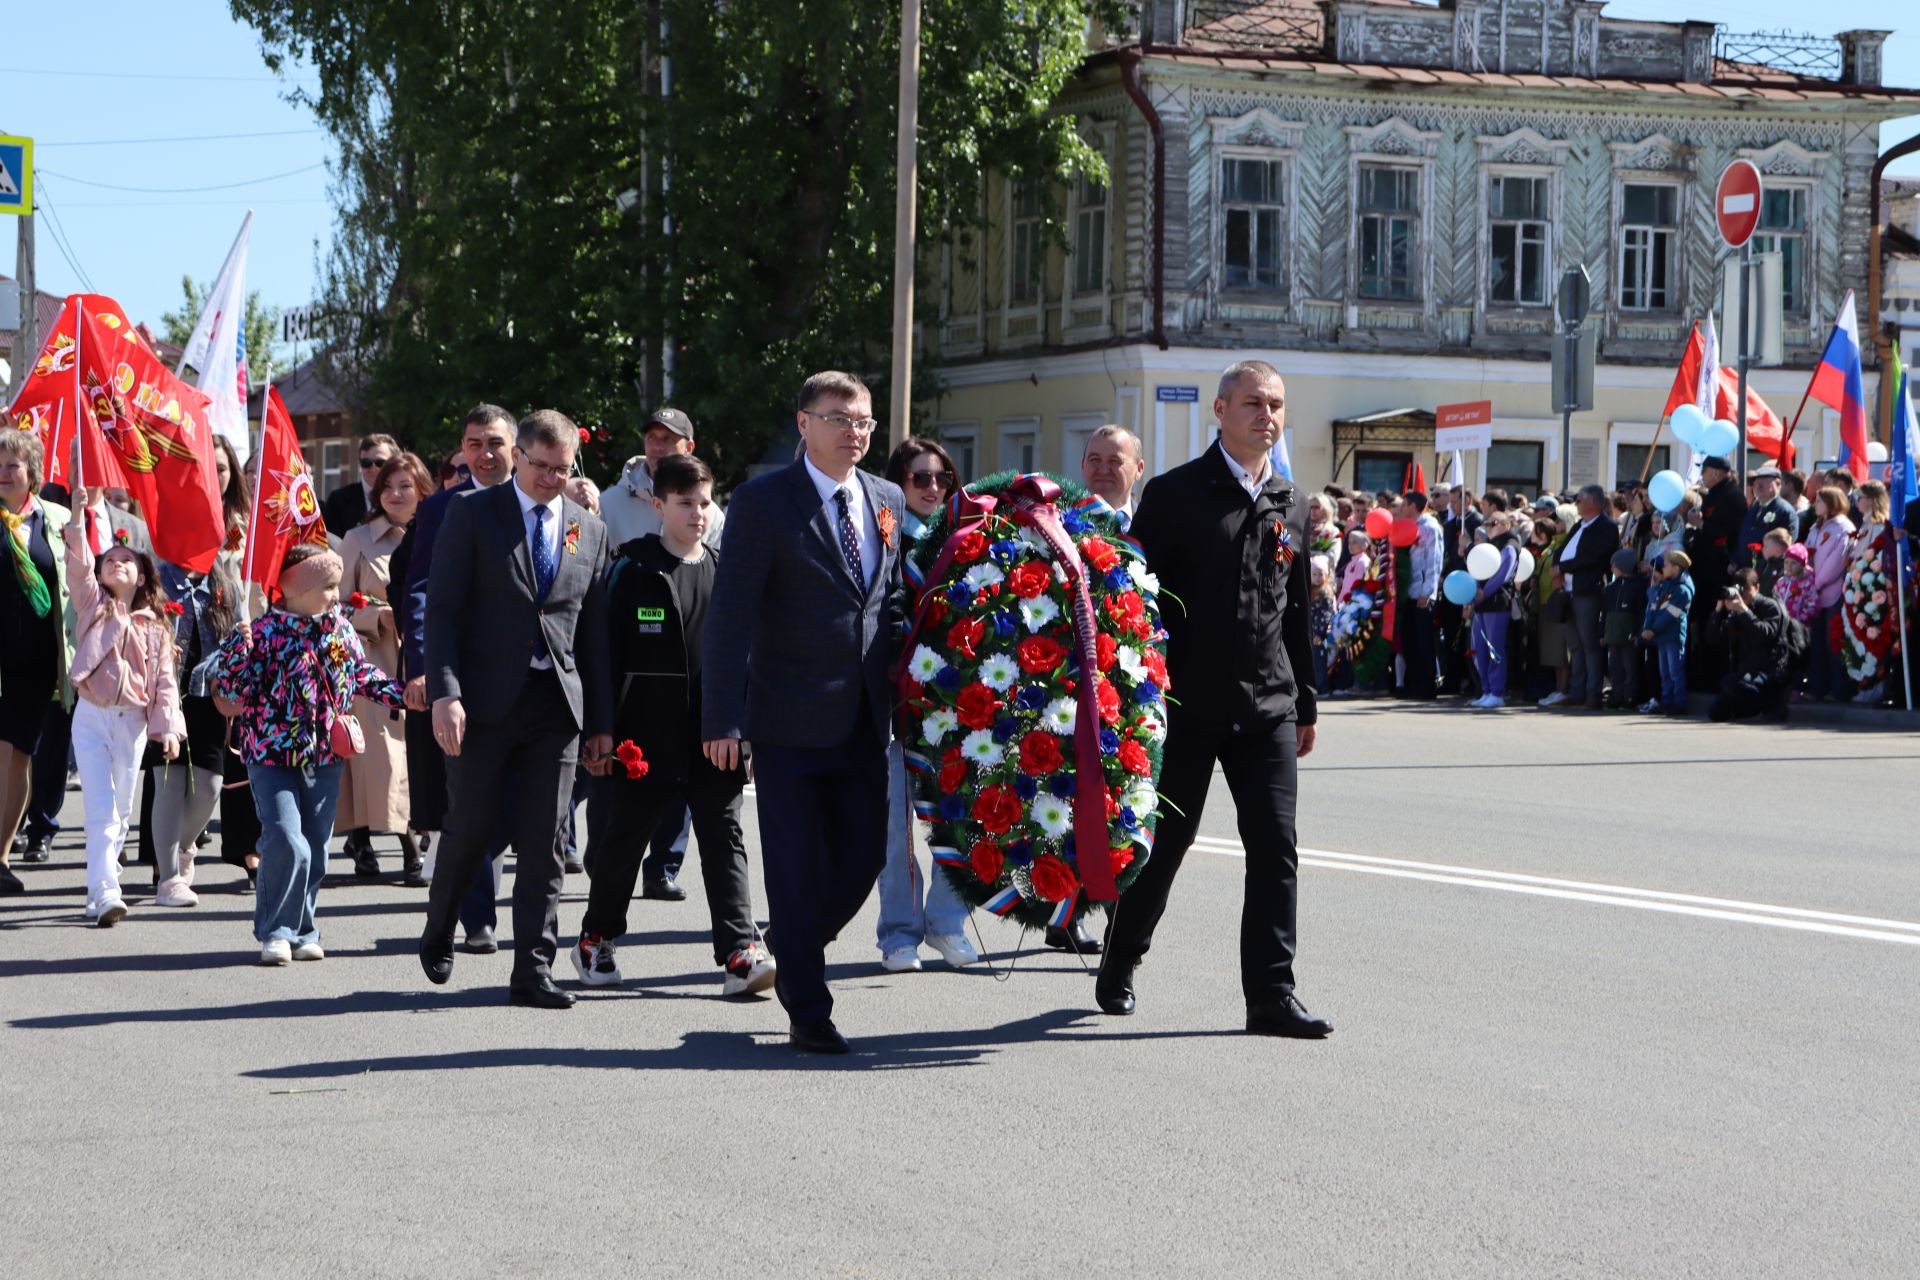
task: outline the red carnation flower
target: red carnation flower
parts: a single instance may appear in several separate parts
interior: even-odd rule
[[[974,844],[969,854],[969,864],[976,877],[984,883],[991,884],[997,881],[1003,867],[1004,855],[999,846],[989,840],[980,840]]]
[[[950,649],[969,660],[979,657],[976,650],[984,635],[985,621],[979,618],[973,618],[956,623],[950,630],[947,637],[947,644]]]
[[[1153,681],[1163,690],[1171,688],[1164,657],[1157,649],[1147,647],[1142,656],[1142,661]]]
[[[590,443],[592,439],[592,432],[588,429],[583,427],[578,429],[578,435],[580,444],[585,445]]]
[[[947,601],[943,598],[937,597],[928,605],[925,617],[925,625],[930,628],[936,628],[944,622],[949,613],[949,607]]]
[[[1056,670],[1066,658],[1066,649],[1059,643],[1047,636],[1031,636],[1019,643],[1015,652],[1016,659],[1023,670],[1030,674],[1044,674]]]
[[[1002,784],[994,784],[983,789],[975,800],[972,812],[973,817],[989,834],[1004,835],[1022,816],[1022,805],[1019,797],[1012,787]]]
[[[965,780],[968,766],[961,754],[960,747],[949,747],[942,759],[941,767],[938,776],[938,783],[943,793],[950,794],[958,790]]]
[[[955,550],[954,560],[959,563],[972,563],[978,560],[984,555],[988,545],[986,537],[977,529],[963,536]]]
[[[1052,572],[1045,563],[1035,560],[1029,560],[1016,567],[1007,577],[1007,583],[1017,596],[1027,599],[1035,598],[1047,589],[1052,579]]]
[[[1103,672],[1110,670],[1117,659],[1117,642],[1114,637],[1106,633],[1101,633],[1096,636],[1097,664],[1098,669]]]
[[[1041,855],[1033,864],[1031,870],[1031,880],[1035,892],[1049,901],[1062,902],[1073,898],[1079,891],[1079,882],[1073,871],[1058,857],[1050,853]]]
[[[165,601],[162,607],[164,613],[169,616],[177,617],[184,614],[184,606],[175,601]]]
[[[351,593],[348,599],[348,604],[353,608],[358,609],[366,607],[368,601],[366,596],[362,592],[356,591]]]
[[[1120,557],[1118,551],[1102,539],[1095,537],[1089,537],[1082,540],[1079,545],[1082,556],[1086,561],[1102,573],[1108,572],[1119,563]]]
[[[1120,718],[1120,699],[1118,691],[1111,682],[1104,678],[1099,678],[1096,690],[1096,704],[1102,722],[1110,726],[1118,725]]]
[[[1028,733],[1021,739],[1019,757],[1021,771],[1032,776],[1040,776],[1052,773],[1062,767],[1063,759],[1059,738],[1049,732],[1036,730]]]
[[[651,769],[641,750],[631,739],[621,741],[615,751],[615,758],[625,769],[627,776],[630,780],[637,780],[645,777]]]
[[[969,729],[984,729],[992,724],[996,713],[1003,704],[991,688],[977,682],[962,689],[953,706],[960,723]]]
[[[1118,629],[1123,632],[1144,639],[1148,633],[1144,603],[1137,593],[1130,591],[1118,595],[1110,596],[1105,601],[1106,610]]]
[[[1116,846],[1110,849],[1112,871],[1117,874],[1126,868],[1133,861],[1135,856],[1133,850],[1129,847]]]
[[[1147,777],[1151,772],[1151,762],[1146,750],[1137,740],[1127,739],[1121,743],[1118,752],[1118,758],[1123,767],[1132,773]]]

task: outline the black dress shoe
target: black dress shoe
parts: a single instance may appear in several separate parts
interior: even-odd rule
[[[50,838],[43,835],[27,838],[25,847],[18,852],[22,862],[36,864],[49,862],[50,856]]]
[[[424,874],[424,859],[421,847],[421,840],[410,833],[403,833],[401,837],[403,849],[403,884],[408,887],[426,887],[428,882]]]
[[[802,1052],[825,1054],[846,1054],[850,1052],[850,1045],[830,1020],[823,1019],[818,1021],[790,1024],[789,1043]]]
[[[378,879],[381,873],[378,857],[370,843],[354,851],[353,856],[356,877],[364,879]]]
[[[15,834],[12,840],[10,848],[11,855],[17,856],[24,852],[27,844],[27,837],[24,832]]]
[[[10,895],[23,894],[25,890],[25,885],[13,871],[7,865],[0,865],[0,895]]]
[[[444,985],[449,981],[453,967],[454,957],[450,942],[433,941],[423,938],[419,947],[420,962],[429,981],[436,985]]]
[[[495,954],[499,949],[492,927],[482,927],[476,930],[468,931],[460,948],[471,954]]]
[[[1136,1010],[1136,1000],[1133,986],[1135,965],[1118,961],[1109,953],[1096,978],[1095,995],[1097,1005],[1103,1013],[1115,1016],[1131,1015]]]
[[[576,1002],[576,996],[559,988],[547,977],[543,976],[537,983],[526,985],[515,984],[509,987],[509,1003],[517,1006],[546,1009],[570,1009]]]
[[[1251,1033],[1292,1038],[1313,1039],[1324,1038],[1333,1031],[1333,1023],[1311,1014],[1290,990],[1271,1001],[1248,1007],[1247,1030]]]
[[[564,873],[570,875],[585,873],[585,867],[581,857],[577,852],[566,852],[564,856]]]
[[[642,897],[646,899],[678,902],[686,899],[688,895],[686,891],[673,876],[646,877],[643,884]]]
[[[1067,928],[1047,927],[1044,936],[1045,945],[1051,948],[1086,955],[1097,955],[1103,951],[1101,942],[1091,934],[1082,920],[1075,918]]]

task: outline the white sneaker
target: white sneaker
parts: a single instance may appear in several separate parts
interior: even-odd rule
[[[1537,705],[1544,708],[1557,706],[1567,702],[1567,695],[1556,690],[1540,700]]]
[[[615,944],[611,939],[583,936],[570,949],[573,964],[582,982],[590,986],[620,985],[624,980],[617,966]]]
[[[763,944],[755,942],[734,952],[726,964],[723,982],[723,996],[761,993],[774,985],[777,974],[776,962]]]
[[[179,880],[183,886],[191,886],[194,878],[196,847],[190,840],[178,854]]]
[[[261,965],[276,966],[288,964],[292,958],[291,944],[284,938],[271,938],[263,944],[260,956]]]
[[[955,968],[978,962],[980,958],[976,949],[964,935],[929,935],[924,939],[925,944],[937,951],[948,965]]]
[[[154,905],[161,907],[192,907],[198,904],[198,896],[188,885],[184,877],[174,877],[163,881],[155,892]]]
[[[129,910],[123,901],[117,899],[100,904],[95,919],[97,926],[103,928],[113,927],[129,914]]]
[[[919,972],[923,968],[915,948],[901,948],[884,953],[881,966],[888,972],[898,973],[905,972]]]
[[[324,959],[325,953],[320,943],[316,940],[296,944],[291,949],[291,959],[295,961],[318,961]]]

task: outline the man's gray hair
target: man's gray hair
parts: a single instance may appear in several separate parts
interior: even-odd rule
[[[1130,447],[1133,455],[1137,459],[1144,459],[1143,445],[1139,436],[1132,431],[1118,424],[1108,423],[1094,429],[1089,435],[1083,449],[1083,457],[1095,440],[1107,439],[1125,443]]]
[[[1591,484],[1580,487],[1577,496],[1585,498],[1604,509],[1608,506],[1610,500],[1607,492],[1604,487],[1598,484]]]
[[[516,446],[523,451],[535,444],[557,447],[563,444],[576,450],[580,442],[579,430],[575,423],[560,411],[552,409],[540,409],[532,412],[519,421],[516,434]]]
[[[1258,376],[1262,381],[1280,379],[1280,373],[1272,364],[1261,360],[1245,360],[1230,365],[1221,374],[1217,390],[1217,398],[1226,399],[1241,378],[1249,374]]]

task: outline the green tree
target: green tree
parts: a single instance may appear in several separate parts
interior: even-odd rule
[[[885,370],[889,344],[899,0],[452,0],[430,6],[378,0],[230,0],[235,15],[258,30],[269,66],[307,65],[319,85],[294,91],[338,141],[336,236],[322,263],[329,306],[352,321],[352,343],[371,403],[390,426],[427,448],[447,441],[464,409],[483,398],[520,410],[550,404],[611,437],[591,450],[603,470],[623,458],[641,417],[641,389],[656,386],[663,337],[672,335],[677,403],[699,423],[702,447],[724,474],[738,474],[790,420],[792,392],[818,367]],[[1101,162],[1052,104],[1085,55],[1089,19],[1119,25],[1121,0],[926,0],[923,30],[921,226],[960,234],[977,225],[983,176],[991,169],[1063,179]],[[661,94],[662,59],[671,59],[671,94]]]
[[[248,294],[244,321],[249,379],[257,384],[273,370],[285,373],[285,367],[276,361],[274,344],[280,323],[280,309],[263,305],[259,292],[255,291]],[[183,304],[179,310],[162,314],[157,337],[176,345],[186,346],[206,305],[211,286],[198,286],[191,275],[182,276]]]

